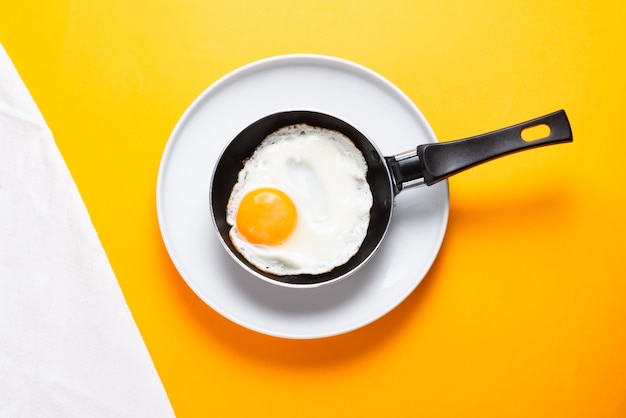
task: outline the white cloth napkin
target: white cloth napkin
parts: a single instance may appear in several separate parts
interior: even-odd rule
[[[95,231],[81,197],[43,118],[5,51],[0,44],[0,417],[169,417],[175,415]]]

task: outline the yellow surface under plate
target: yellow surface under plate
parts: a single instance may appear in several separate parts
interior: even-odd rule
[[[82,195],[133,314],[178,417],[238,416],[551,417],[625,417],[626,411],[626,263],[624,99],[626,95],[626,6],[618,2],[385,1],[182,1],[4,0],[0,11],[0,41],[12,59],[48,123]],[[570,116],[575,142],[521,153],[460,174],[450,180],[450,216],[443,246],[432,268],[415,291],[387,316],[359,330],[330,338],[306,340],[279,339],[251,331],[222,317],[193,294],[172,264],[161,238],[156,213],[156,180],[161,156],[172,130],[186,108],[208,86],[232,70],[258,59],[289,53],[314,53],[340,57],[371,68],[399,87],[420,108],[440,142],[471,136],[564,108]]]

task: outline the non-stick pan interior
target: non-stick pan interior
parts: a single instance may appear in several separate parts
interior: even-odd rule
[[[387,166],[383,157],[374,145],[356,129],[344,121],[326,114],[309,111],[286,111],[267,116],[251,124],[235,137],[225,149],[216,166],[211,185],[211,207],[215,225],[223,242],[230,252],[243,265],[251,271],[267,279],[291,285],[316,285],[341,278],[358,269],[373,253],[378,247],[386,232],[391,216],[393,201],[393,190]],[[345,264],[337,267],[329,272],[316,275],[294,275],[280,276],[262,271],[243,258],[231,243],[229,236],[230,225],[226,222],[226,209],[230,194],[245,160],[250,157],[258,145],[266,136],[283,127],[298,123],[303,123],[313,126],[336,130],[350,138],[363,154],[368,164],[367,180],[373,195],[373,205],[370,211],[370,222],[367,234],[358,252]]]

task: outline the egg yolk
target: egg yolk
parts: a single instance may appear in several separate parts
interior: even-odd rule
[[[239,233],[249,242],[254,244],[277,245],[287,239],[295,229],[297,220],[297,214],[295,206],[291,199],[282,191],[272,188],[260,188],[252,191],[244,196],[239,205],[236,217],[236,223]]]

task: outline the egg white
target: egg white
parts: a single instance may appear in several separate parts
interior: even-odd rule
[[[227,208],[227,222],[232,226],[229,234],[234,246],[251,263],[260,269],[278,275],[321,274],[345,263],[359,250],[367,232],[373,198],[369,185],[366,180],[367,164],[362,154],[347,137],[336,131],[300,124],[282,128],[265,138],[245,164],[232,191]],[[287,240],[276,246],[251,244],[238,233],[235,221],[239,202],[249,192],[260,187],[274,187],[286,193],[295,204],[298,216],[295,230]]]

